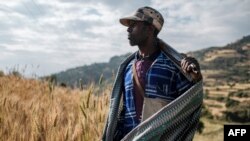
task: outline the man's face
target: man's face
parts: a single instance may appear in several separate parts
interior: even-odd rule
[[[128,38],[130,42],[130,44],[131,46],[140,45],[144,43],[147,39],[148,35],[147,37],[147,28],[145,24],[143,22],[139,21],[135,21],[131,20],[129,23],[129,26],[127,30],[128,34]]]

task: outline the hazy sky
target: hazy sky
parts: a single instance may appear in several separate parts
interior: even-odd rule
[[[127,28],[123,26],[119,23],[119,18],[132,14],[138,8],[144,6],[150,6],[161,12],[165,20],[164,27],[158,36],[181,52],[193,51],[212,46],[221,46],[234,41],[245,35],[250,35],[250,0],[0,0],[0,70],[9,71],[14,68],[29,76],[36,74],[40,76],[65,70],[74,67],[97,62],[106,62],[113,56],[135,51],[137,47],[130,47],[127,37]]]

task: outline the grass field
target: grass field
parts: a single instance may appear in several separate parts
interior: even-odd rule
[[[86,90],[81,91],[79,90],[72,90],[67,88],[51,87],[49,83],[35,80],[27,80],[20,77],[8,76],[0,77],[0,141],[27,141],[31,140],[46,141],[81,140],[88,141],[93,141],[100,140],[101,135],[108,110],[109,99],[108,94],[110,89],[106,89],[103,93],[101,97],[96,96],[92,93],[96,90],[93,85]]]
[[[55,87],[51,84],[45,81],[30,79],[8,75],[8,76],[0,76],[0,141],[61,141],[73,140],[80,141],[93,141],[100,140],[101,138],[105,120],[108,113],[109,99],[111,88],[109,85],[100,91],[100,86],[91,85],[86,89],[82,90],[59,87]],[[208,119],[204,117],[200,119],[204,124],[204,129],[202,134],[196,134],[194,140],[195,141],[223,141],[223,125],[225,122],[213,119]],[[214,116],[221,116],[221,112],[225,110],[225,103],[222,102],[215,99],[205,99],[204,104]],[[230,89],[232,87],[224,86],[218,86],[217,89],[210,87],[205,87],[206,91],[210,97],[215,97],[217,91],[219,95],[221,90],[223,92],[222,96],[228,96],[228,92],[225,95],[225,91]],[[234,89],[249,89],[249,84],[244,85],[236,84]],[[98,90],[100,96],[96,95]]]

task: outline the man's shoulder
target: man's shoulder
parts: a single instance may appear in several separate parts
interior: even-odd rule
[[[154,64],[156,65],[154,66],[162,67],[167,69],[171,69],[172,70],[177,71],[179,70],[172,60],[167,56],[166,55],[162,50],[159,55],[156,59]]]

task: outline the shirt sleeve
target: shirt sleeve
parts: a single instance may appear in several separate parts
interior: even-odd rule
[[[179,71],[175,74],[176,85],[176,89],[179,96],[180,95],[182,94],[191,87],[194,83],[189,81],[182,73],[183,72]]]

